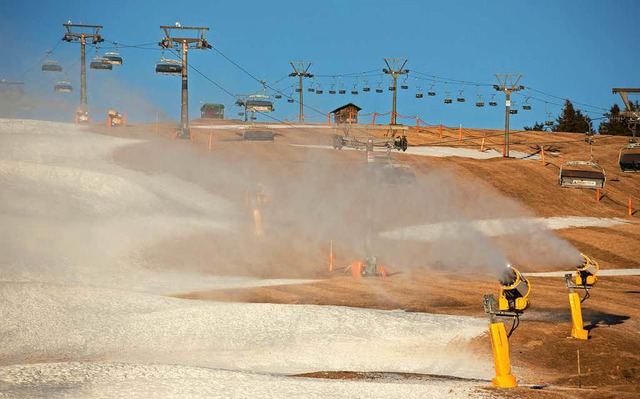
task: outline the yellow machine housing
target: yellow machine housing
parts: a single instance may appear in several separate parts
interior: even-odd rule
[[[578,286],[585,286],[589,287],[594,285],[598,281],[596,276],[599,270],[599,266],[596,261],[583,254],[581,254],[583,261],[582,265],[577,267],[577,270],[575,278],[575,284]]]
[[[503,275],[501,282],[502,285],[498,302],[498,307],[499,311],[511,311],[521,312],[528,308],[530,304],[528,297],[531,290],[530,282],[516,269],[509,266]]]

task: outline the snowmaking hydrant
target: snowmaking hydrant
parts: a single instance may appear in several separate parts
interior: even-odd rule
[[[492,379],[493,387],[506,388],[518,387],[515,377],[511,372],[509,348],[509,338],[519,325],[519,317],[529,306],[529,296],[531,289],[529,281],[515,268],[508,266],[500,278],[501,288],[497,306],[493,294],[485,294],[483,303],[485,312],[489,315],[490,323],[490,332],[496,377]],[[509,317],[513,319],[513,323],[508,334],[503,323],[498,321],[498,317]]]
[[[572,280],[572,274],[565,274],[565,282],[569,290],[569,301],[571,312],[572,325],[571,336],[572,338],[588,340],[588,331],[584,329],[582,316],[581,303],[585,300],[590,297],[589,291],[597,281],[597,274],[599,270],[599,266],[597,262],[582,253],[581,255],[583,259],[580,265],[578,265],[575,276],[575,280]],[[581,300],[577,292],[573,292],[577,289],[582,289],[586,292]]]

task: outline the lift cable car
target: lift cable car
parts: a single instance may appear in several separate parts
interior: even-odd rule
[[[98,48],[96,45],[96,56],[93,60],[92,58],[90,65],[90,69],[97,70],[112,70],[113,66],[110,62],[109,62],[103,57],[99,57],[98,54]]]
[[[407,83],[408,75],[405,75],[405,77],[400,87],[401,89],[406,90],[410,87],[408,85]]]
[[[362,90],[364,92],[370,92],[371,89],[369,81],[366,79],[364,79],[364,82]]]
[[[613,88],[612,92],[620,95],[625,105],[625,110],[620,112],[617,117],[626,122],[628,127],[632,131],[632,136],[627,145],[620,150],[618,163],[622,172],[640,172],[640,145],[636,138],[637,129],[640,124],[640,112],[634,109],[634,105],[628,100],[628,96],[631,92],[635,94],[640,93],[640,89],[636,88]]]
[[[460,90],[456,99],[458,103],[459,102],[465,102],[465,99],[463,94],[464,90],[464,82],[463,82]]]
[[[62,72],[62,68],[59,62],[51,60],[49,60],[49,56],[51,55],[52,51],[48,49],[45,59],[41,68],[42,72]]]
[[[548,112],[547,109],[548,104],[549,103],[545,102],[545,112],[547,116],[547,118],[545,122],[544,121],[545,126],[549,127],[553,126],[554,123],[552,119],[551,112]]]
[[[355,81],[355,82],[351,90],[351,94],[354,95],[358,95],[359,93],[358,94],[357,86],[359,82],[357,75]]]
[[[107,52],[104,54],[103,59],[110,63],[110,64],[119,66],[123,64],[123,60],[122,56],[118,53],[118,46],[117,42],[114,42],[115,46],[115,51]]]
[[[164,50],[160,61],[156,64],[155,68],[155,72],[159,74],[172,75],[182,75],[182,62],[179,60],[164,58]]]
[[[339,77],[339,85],[338,94],[344,95],[345,93],[346,95],[346,89],[344,87],[344,82],[343,82],[341,77]]]
[[[626,147],[624,147],[620,150],[618,163],[622,172],[640,172],[640,144],[636,138],[636,132],[637,128],[640,123],[640,116],[637,116],[633,119],[629,119],[627,122],[632,132],[632,137]]]
[[[563,164],[560,169],[559,178],[559,183],[561,187],[572,188],[603,189],[605,185],[606,179],[604,168],[595,162],[593,158],[593,141],[592,137],[593,133],[590,132],[586,134],[585,141],[589,144],[590,154],[590,161],[570,161]]]
[[[434,87],[436,83],[435,80],[435,75],[433,78],[433,82],[430,87],[427,93],[429,97],[430,96],[436,96],[436,91],[435,93]]]
[[[444,103],[447,104],[451,104],[452,102],[451,96],[450,93],[451,92],[445,91],[445,96]]]
[[[59,81],[55,83],[54,88],[54,92],[59,93],[71,93],[73,90],[71,83],[67,80],[64,81]]]
[[[509,110],[509,114],[516,115],[514,114],[518,114],[517,103],[516,101],[511,101],[511,106]]]

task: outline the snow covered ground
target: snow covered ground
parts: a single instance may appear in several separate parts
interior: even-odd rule
[[[477,387],[486,386],[493,375],[491,358],[479,358],[466,349],[468,341],[486,332],[486,319],[323,306],[223,303],[193,301],[162,296],[169,293],[228,287],[302,282],[207,276],[191,272],[155,270],[132,255],[138,248],[161,239],[193,232],[217,232],[238,229],[240,210],[233,204],[192,184],[167,175],[152,175],[125,169],[111,162],[112,150],[136,142],[90,133],[80,126],[34,121],[0,120],[0,239],[2,256],[0,260],[0,397],[14,398],[143,397],[191,398],[218,397],[354,397],[453,398],[486,397]],[[373,381],[316,380],[292,378],[285,375],[319,370],[400,371],[459,376],[466,380],[400,380],[384,377]]]

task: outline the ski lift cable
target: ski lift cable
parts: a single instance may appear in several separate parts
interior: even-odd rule
[[[24,72],[21,76],[21,80],[24,80],[24,77],[29,73],[44,62],[51,55],[63,40],[61,39],[50,49],[52,50],[47,50],[46,55],[43,57]]]
[[[241,99],[240,97],[226,89],[202,72],[197,68],[190,63],[187,63],[187,66],[203,77],[203,78],[211,83],[217,87],[222,91],[237,100]],[[273,116],[263,112],[257,110],[257,113],[275,121],[280,123],[287,124],[287,123]],[[323,115],[327,114],[320,111],[315,109],[316,108],[305,106]],[[172,49],[169,49],[169,51],[173,52],[176,56],[180,56]],[[270,87],[272,90],[274,89]]]
[[[261,80],[257,78],[252,74],[244,68],[230,58],[219,50],[213,45],[212,49],[243,72],[258,82],[261,82]],[[319,113],[323,115],[327,114],[305,104],[304,107]],[[284,95],[285,94],[270,85],[267,85],[268,88],[277,93]]]

